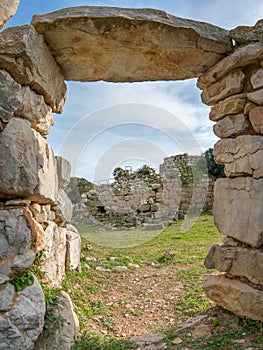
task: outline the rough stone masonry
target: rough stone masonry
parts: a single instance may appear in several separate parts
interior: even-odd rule
[[[55,156],[45,137],[53,125],[52,112],[61,113],[66,96],[66,86],[64,80],[128,82],[150,80],[173,80],[197,77],[203,102],[211,106],[210,119],[216,122],[213,130],[221,139],[214,148],[217,161],[226,165],[226,178],[216,182],[214,213],[217,228],[226,236],[223,246],[212,246],[205,263],[208,268],[215,268],[222,273],[208,277],[204,285],[207,295],[218,304],[240,315],[263,320],[262,244],[263,212],[262,146],[263,116],[263,22],[259,21],[254,27],[239,27],[229,32],[213,25],[175,17],[160,11],[145,9],[124,9],[101,7],[75,7],[61,10],[50,14],[34,16],[31,25],[27,25],[5,29],[0,34],[0,241],[0,349],[51,349],[54,344],[49,345],[37,340],[42,332],[45,309],[44,295],[37,280],[21,292],[15,291],[10,281],[32,266],[37,253],[42,254],[41,269],[54,286],[60,286],[66,269],[78,268],[80,249],[80,238],[75,228],[70,225],[71,205],[63,189],[69,180],[70,166],[66,160]],[[56,334],[57,349],[70,349],[78,328],[74,315],[71,311],[72,327],[67,328],[68,341],[61,342],[60,335]],[[18,0],[6,0],[0,7],[0,27],[16,11]],[[66,295],[61,295],[61,308],[68,309],[71,304]]]

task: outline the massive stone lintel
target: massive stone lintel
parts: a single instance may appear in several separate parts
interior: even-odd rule
[[[11,16],[12,17],[15,13],[19,4],[20,0],[5,0],[0,2],[0,27],[1,29]]]
[[[44,15],[37,15],[33,17],[32,24],[38,32],[44,36],[45,40],[59,65],[66,80],[91,81],[102,80],[116,82],[129,82],[151,80],[176,80],[196,77],[218,62],[228,53],[232,51],[232,43],[227,31],[223,29],[210,24],[176,17],[161,11],[149,9],[131,9],[83,6],[64,9]]]

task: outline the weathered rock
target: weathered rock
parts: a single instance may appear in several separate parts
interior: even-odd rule
[[[16,350],[21,349],[30,350],[34,349],[34,344],[38,337],[42,331],[44,323],[45,305],[45,300],[43,292],[38,282],[35,277],[34,285],[27,287],[21,292],[15,294],[15,296],[12,309],[0,315],[0,350]]]
[[[210,120],[215,121],[217,121],[228,115],[237,114],[242,113],[245,106],[246,99],[244,94],[239,94],[241,95],[236,95],[229,97],[224,100],[219,102],[219,103],[212,107],[209,116]]]
[[[7,21],[8,21],[10,17],[12,17],[15,13],[19,4],[20,0],[6,0],[0,2],[0,28],[2,28]]]
[[[66,268],[67,270],[72,269],[77,269],[80,265],[81,242],[81,238],[80,235],[77,230],[73,225],[68,225],[65,226],[67,231],[66,236]]]
[[[192,338],[195,340],[200,340],[201,338],[204,339],[208,339],[212,337],[212,326],[204,324],[200,324],[202,325],[198,325],[193,331],[192,334]]]
[[[263,105],[263,89],[259,89],[261,90],[258,90],[254,92],[248,93],[247,96],[248,99],[256,104],[261,105]]]
[[[28,87],[22,87],[21,92],[23,103],[20,109],[15,112],[16,117],[22,117],[30,121],[31,127],[37,131],[41,134],[46,135],[49,133],[51,128],[54,124],[52,113],[52,109],[46,104],[42,95],[37,94]]]
[[[103,7],[73,7],[42,15],[33,16],[32,24],[39,33],[43,35],[61,69],[66,80],[90,81],[101,80],[116,82],[155,80],[167,80],[184,79],[197,76],[219,61],[224,55],[232,50],[232,44],[226,30],[209,24],[175,17],[159,10],[143,9],[130,9]]]
[[[235,279],[228,278],[223,274],[219,274],[217,275],[211,275],[205,280],[204,284],[204,288],[209,298],[213,300],[216,304],[240,316],[244,316],[256,320],[263,320],[263,292],[259,290],[255,289],[250,286]]]
[[[52,208],[55,213],[56,216],[55,221],[56,223],[61,224],[69,223],[72,217],[73,211],[72,203],[71,201],[63,189],[59,189],[58,191],[57,202],[56,206]]]
[[[11,309],[13,302],[14,295],[15,293],[13,284],[7,283],[0,286],[0,312],[7,311]]]
[[[50,105],[54,112],[60,113],[64,104],[66,91],[66,86],[64,82],[64,79],[57,64],[45,43],[43,37],[36,32],[32,26],[27,25],[19,27],[12,27],[5,30],[1,33],[0,42],[0,68],[7,70],[15,80],[22,85],[28,86],[37,93],[44,96],[46,103]]]
[[[56,158],[57,165],[58,183],[58,188],[65,188],[70,182],[70,176],[71,166],[69,161],[62,157],[58,156]]]
[[[234,69],[239,68],[245,67],[251,64],[253,64],[259,60],[263,59],[263,42],[258,42],[256,43],[252,43],[245,46],[237,49],[214,66],[207,70],[204,74],[200,76],[198,80],[197,85],[200,89],[204,89],[211,84],[214,83],[223,77],[229,72]]]
[[[238,247],[232,247],[216,245],[213,245],[210,250],[205,260],[205,266],[209,269],[216,269],[222,272],[227,272],[233,276],[244,277],[256,285],[261,284],[263,287],[263,273],[262,269],[263,259],[263,251],[258,249],[254,249]]]
[[[225,164],[225,174],[230,177],[248,175],[253,175],[253,177],[258,178],[263,176],[263,165],[262,161],[263,151],[263,137],[255,135],[244,135],[238,137],[234,139],[223,139],[217,142],[214,147],[214,155],[216,162],[221,164]]]
[[[0,135],[0,165],[1,163],[0,174],[1,181],[0,186],[0,198],[25,197],[33,201],[37,201],[41,203],[55,202],[57,194],[57,180],[55,159],[52,150],[44,138],[30,127],[30,123],[26,120],[16,118],[12,118]]]
[[[249,43],[253,41],[262,41],[263,33],[263,20],[259,20],[255,25],[256,26],[239,26],[231,30],[230,31],[230,37],[234,40],[239,44],[244,44]]]
[[[22,255],[29,251],[31,247],[32,242],[31,231],[27,224],[26,211],[22,208],[18,208],[16,209],[0,210],[0,255],[1,259],[0,261],[0,265],[2,265],[4,259],[10,259],[14,258],[18,255]]]
[[[68,350],[72,349],[74,342],[78,335],[79,329],[79,323],[76,314],[75,314],[71,300],[68,294],[62,291],[59,297],[58,304],[55,311],[53,313],[54,317],[59,317],[65,320],[61,323],[58,328],[55,328],[51,322],[50,327],[50,332],[48,337],[45,337],[45,334],[43,333],[36,342],[34,350]]]
[[[5,202],[5,206],[17,206],[28,207],[30,205],[31,201],[26,199],[11,199],[13,200],[9,200]]]
[[[247,101],[247,102],[244,108],[244,114],[248,115],[250,111],[256,107],[257,107],[257,105],[250,101]]]
[[[263,106],[258,106],[260,107],[253,108],[249,113],[249,118],[253,128],[255,131],[256,132],[263,135]]]
[[[64,228],[60,228],[53,222],[51,222],[45,231],[45,243],[44,256],[43,260],[41,264],[41,269],[45,272],[47,277],[55,288],[60,286],[65,274],[65,269],[66,247],[66,236],[67,230]]]
[[[245,74],[240,70],[235,70],[223,78],[205,88],[204,89],[201,95],[202,100],[204,104],[210,105],[214,105],[225,98],[238,93],[241,92],[244,86],[245,78]]]
[[[250,80],[251,82],[251,86],[252,84],[253,89],[257,89],[262,87],[263,85],[263,69],[259,68],[261,69],[259,69],[255,72],[252,75]]]
[[[43,96],[39,95],[34,92],[28,87],[23,87],[19,84],[4,70],[0,70],[0,121],[3,123],[7,123],[11,118],[15,116],[24,118],[30,121],[31,127],[42,134],[48,134],[52,125],[54,124],[51,109],[44,101]]]
[[[15,81],[6,71],[2,70],[0,70],[0,121],[4,123],[7,123],[11,118],[14,114],[15,111],[19,108],[21,108],[22,104],[21,85],[15,82]]]
[[[242,114],[232,114],[234,115],[229,115],[218,121],[218,123],[213,126],[213,130],[216,136],[220,137],[221,138],[234,137],[240,135],[248,134],[252,130],[251,125],[249,119],[246,115]]]
[[[262,231],[263,219],[263,179],[259,179],[257,180],[251,177],[238,177],[240,178],[228,179],[218,179],[215,184],[215,197],[213,209],[213,213],[216,226],[220,232],[231,237],[248,244],[253,247],[260,247],[263,243]]]

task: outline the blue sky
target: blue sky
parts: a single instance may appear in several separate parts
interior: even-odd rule
[[[54,114],[55,124],[48,138],[56,154],[61,154],[70,160],[73,164],[72,174],[88,178],[92,181],[110,177],[113,169],[120,165],[130,165],[136,167],[145,163],[157,168],[163,157],[186,152],[198,154],[214,144],[216,139],[212,132],[212,123],[208,118],[209,108],[201,103],[199,90],[195,87],[196,81],[193,79],[188,81],[164,82],[126,83],[122,84],[98,82],[94,83],[87,83],[67,82],[68,88],[67,100],[62,115]],[[30,23],[32,15],[51,12],[60,8],[85,5],[132,7],[138,8],[143,7],[160,9],[176,16],[208,22],[230,30],[238,25],[253,25],[259,19],[263,17],[263,0],[243,0],[174,0],[152,1],[144,0],[140,1],[110,0],[106,1],[58,0],[53,1],[39,0],[20,0],[20,4],[17,12],[9,22],[7,26],[21,25]]]

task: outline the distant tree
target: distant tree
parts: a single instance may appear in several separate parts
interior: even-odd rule
[[[224,171],[224,165],[220,164],[217,164],[215,161],[213,152],[213,148],[209,148],[203,153],[203,157],[201,158],[197,164],[197,168],[198,168],[204,172],[207,172],[209,177],[219,178],[223,178],[226,177]]]

